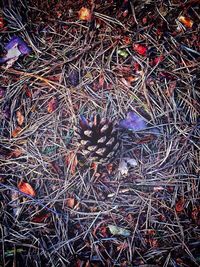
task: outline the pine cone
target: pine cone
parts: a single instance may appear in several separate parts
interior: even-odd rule
[[[80,152],[86,160],[90,162],[105,163],[111,162],[114,158],[119,147],[118,132],[114,124],[111,120],[102,118],[102,120],[99,115],[96,115],[91,121],[87,121],[83,116],[81,116],[79,126],[79,132],[78,130],[80,148]]]

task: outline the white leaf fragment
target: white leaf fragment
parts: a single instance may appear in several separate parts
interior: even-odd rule
[[[128,175],[129,168],[130,167],[128,166],[133,167],[137,166],[137,161],[135,159],[131,158],[126,158],[122,159],[122,160],[119,165],[118,170],[122,175]]]
[[[111,234],[116,235],[121,235],[125,237],[127,237],[131,235],[131,234],[130,230],[125,229],[114,225],[110,225],[109,223],[108,227],[111,233]]]

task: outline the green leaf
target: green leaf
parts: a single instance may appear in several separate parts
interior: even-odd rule
[[[110,225],[109,223],[108,227],[111,233],[111,234],[116,235],[121,235],[125,237],[127,237],[131,235],[131,232],[129,230],[119,227],[118,227],[114,225]]]
[[[120,48],[117,52],[117,54],[125,58],[127,58],[129,54],[128,53],[126,50],[122,50]]]

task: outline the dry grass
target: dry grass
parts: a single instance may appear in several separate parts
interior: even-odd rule
[[[34,1],[29,1],[29,21],[23,21],[23,5],[19,3],[18,10],[13,6],[4,8],[4,14],[8,24],[8,30],[3,32],[2,40],[9,38],[14,32],[23,37],[33,50],[30,56],[20,60],[10,69],[1,68],[1,84],[6,90],[6,94],[0,101],[1,108],[0,175],[1,206],[0,221],[1,242],[0,251],[0,266],[159,266],[200,266],[199,199],[199,153],[199,96],[198,79],[199,57],[195,41],[198,31],[198,18],[196,4],[191,4],[188,8],[195,23],[192,29],[185,28],[174,36],[177,25],[177,17],[183,12],[178,3],[165,1],[154,4],[144,3],[138,6],[137,1],[128,16],[124,18],[120,9],[116,12],[108,0],[103,4],[97,1],[94,15],[96,24],[100,25],[98,30],[93,26],[77,19],[77,11],[85,4],[77,2],[73,5],[69,0],[64,4],[65,12],[59,17],[51,10],[48,17],[47,1],[40,5]],[[142,115],[151,127],[157,127],[159,133],[122,133],[123,146],[120,155],[116,160],[111,173],[102,167],[96,173],[89,167],[78,164],[73,172],[74,154],[77,150],[76,139],[73,135],[80,113],[88,117],[97,112],[119,121],[130,109]],[[152,66],[151,59],[153,52],[145,58],[134,52],[131,46],[124,44],[123,39],[128,33],[133,43],[142,40],[149,50],[165,57],[162,62]],[[118,170],[119,161],[127,156],[136,159],[138,166],[129,170],[128,176],[122,176]],[[17,185],[21,180],[28,181],[36,191],[36,197],[32,197],[19,191]],[[106,227],[110,224],[130,230],[132,234],[128,237],[112,235]],[[24,113],[25,119],[20,134],[13,139],[12,132],[17,127],[16,116],[17,109]],[[52,97],[56,97],[58,105],[55,111],[48,113],[47,106]],[[156,31],[166,19],[168,23],[168,30],[159,36]],[[80,77],[77,85],[72,86],[69,76],[72,71]],[[151,27],[151,21],[144,25],[142,23],[144,17],[148,17],[149,11],[156,23]],[[23,152],[19,157],[10,156],[11,151],[18,148]],[[130,76],[137,77],[136,81],[128,85],[123,82]],[[128,57],[124,58],[117,54],[118,49],[127,50]],[[140,70],[136,75],[133,63],[138,63]],[[4,115],[7,106],[11,112],[8,119]],[[99,79],[104,76],[104,85],[98,87]],[[184,206],[177,212],[177,202]],[[56,6],[58,12],[62,10],[62,6]],[[138,21],[133,25],[133,16]],[[180,48],[184,44],[187,49]]]

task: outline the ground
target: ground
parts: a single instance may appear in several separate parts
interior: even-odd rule
[[[50,1],[12,0],[2,2],[0,12],[0,27],[1,59],[6,55],[5,46],[13,36],[20,37],[31,50],[23,54],[8,66],[5,62],[0,65],[1,82],[0,87],[0,205],[0,266],[132,266],[136,267],[159,266],[200,266],[200,236],[199,163],[200,159],[199,146],[199,72],[199,16],[198,1],[154,1],[148,0],[136,1],[54,0]],[[106,117],[117,124],[132,111],[144,121],[147,128],[140,131],[120,129],[120,151],[111,164],[102,166],[95,163],[90,164],[82,161],[77,157],[80,148],[75,131],[81,114],[89,119],[96,114]],[[123,160],[127,158],[132,161],[134,166],[127,165]],[[126,166],[126,172],[122,166],[122,161]]]

